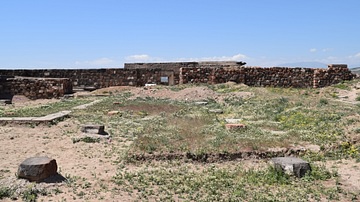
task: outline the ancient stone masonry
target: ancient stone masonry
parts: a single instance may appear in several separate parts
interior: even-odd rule
[[[317,88],[318,87],[324,87],[339,83],[342,81],[346,80],[350,80],[356,77],[355,76],[355,75],[351,73],[347,67],[347,65],[337,65],[331,64],[333,65],[328,65],[328,69],[316,69],[314,73],[314,83],[313,87]]]
[[[326,69],[274,67],[269,68],[253,67],[245,67],[243,62],[177,62],[173,63],[126,63],[123,68],[93,69],[52,69],[30,70],[0,70],[0,95],[4,93],[13,93],[26,95],[32,99],[58,97],[71,91],[72,86],[79,87],[105,88],[111,86],[143,86],[146,84],[156,84],[173,85],[191,83],[206,83],[211,84],[224,83],[230,81],[241,83],[251,86],[293,87],[300,88],[313,88],[323,87],[338,83],[345,80],[352,80],[355,76],[347,67],[347,65],[331,65]],[[36,77],[40,79],[18,78],[12,77]]]
[[[70,80],[66,78],[42,78],[20,77],[16,77],[14,78],[9,78],[4,81],[0,84],[0,90],[1,94],[14,95],[24,95],[31,99],[39,99],[56,98],[64,96],[64,94],[72,93],[72,88],[73,90],[72,84]]]
[[[208,68],[204,67],[190,68],[180,68],[180,84],[191,83],[206,83],[211,84],[224,83],[230,81],[241,83],[251,86],[261,86],[284,87],[307,88],[312,88],[323,87],[338,83],[342,81],[353,79],[355,77],[347,67],[347,65],[329,65],[328,69],[298,68],[274,67],[270,68],[252,67],[236,67],[226,68],[222,67]]]
[[[88,86],[93,86],[97,88],[103,88],[111,86],[136,86],[143,85],[146,83],[160,83],[161,77],[161,69],[132,69],[114,68],[109,69],[57,69],[29,70],[0,70],[0,75],[5,76],[12,77],[17,76],[26,77],[49,78],[68,78],[72,82],[73,86],[81,87]]]

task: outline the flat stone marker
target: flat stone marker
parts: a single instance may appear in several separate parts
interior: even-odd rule
[[[226,129],[231,130],[233,130],[245,128],[247,127],[243,124],[227,124],[225,125]]]
[[[242,119],[225,119],[225,122],[230,124],[234,124],[238,123],[242,121]]]
[[[0,99],[0,104],[6,105],[7,104],[12,104],[12,100],[10,99]]]
[[[53,159],[46,157],[32,157],[23,161],[19,166],[17,174],[19,178],[29,179],[27,180],[32,181],[39,182],[49,177],[57,174],[57,164],[55,159]]]
[[[84,87],[84,90],[87,91],[93,91],[97,89],[96,87],[92,86],[88,86]]]
[[[70,111],[62,111],[55,113],[51,114],[41,117],[34,118],[33,121],[52,121],[56,119],[62,118],[69,115],[72,112]]]
[[[90,103],[86,104],[85,104],[71,108],[74,109],[86,109],[88,107],[93,105],[102,101],[103,100],[96,100]]]
[[[223,110],[221,109],[210,109],[209,112],[212,113],[219,114],[223,114]]]
[[[205,102],[199,101],[200,102],[195,102],[196,105],[207,105],[208,103],[209,102]]]
[[[89,124],[85,125],[82,125],[81,128],[81,132],[85,133],[94,134],[106,134],[105,129],[104,131],[105,126],[103,125],[98,125]]]
[[[293,175],[300,178],[304,176],[309,170],[311,173],[311,168],[309,163],[299,158],[293,157],[278,157],[276,158],[272,158],[271,161],[273,162],[275,169],[281,170],[283,172],[290,175]]]
[[[117,111],[110,111],[107,113],[109,116],[119,114],[121,112]]]

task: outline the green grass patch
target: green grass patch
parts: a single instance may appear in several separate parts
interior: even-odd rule
[[[85,99],[67,99],[69,100],[60,101],[53,103],[50,104],[33,107],[27,107],[8,109],[4,110],[0,110],[0,116],[5,117],[39,117],[65,110],[71,110],[71,108],[77,106],[91,102],[91,100]]]
[[[336,201],[347,194],[336,185],[337,173],[332,171],[328,171],[325,167],[313,165],[313,171],[301,179],[290,176],[276,170],[271,166],[260,169],[246,169],[239,165],[232,167],[219,168],[211,165],[200,169],[192,167],[173,165],[160,165],[156,166],[152,165],[135,171],[119,171],[113,180],[117,184],[117,188],[141,200],[165,200],[169,201],[179,199],[186,201],[304,201],[313,200],[317,201],[322,200]],[[331,187],[322,185],[322,181],[328,181],[325,183],[333,185]]]

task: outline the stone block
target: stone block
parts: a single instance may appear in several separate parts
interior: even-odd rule
[[[227,124],[225,125],[226,129],[231,130],[242,129],[247,127],[243,124]]]
[[[277,158],[272,158],[271,161],[273,162],[275,169],[277,169],[287,174],[292,175],[293,175],[300,178],[304,176],[307,172],[311,172],[311,168],[309,163],[299,158],[293,157],[275,157]]]
[[[40,182],[45,179],[49,177],[57,174],[57,164],[55,159],[53,159],[46,157],[32,157],[25,160],[19,165],[17,174],[19,178],[22,178],[27,179],[30,181]]]
[[[88,124],[86,125],[82,125],[81,128],[81,132],[85,133],[94,134],[106,134],[105,130],[103,129],[105,128],[104,125],[96,125],[92,124]]]
[[[10,99],[1,99],[0,102],[0,104],[6,105],[7,104],[12,104],[12,100]]]
[[[121,113],[118,111],[109,111],[107,114],[110,116],[115,115]]]
[[[223,114],[223,110],[221,109],[210,109],[209,112],[212,113],[219,114]]]
[[[243,120],[241,119],[225,119],[226,123],[233,124],[234,124],[238,123]]]
[[[196,105],[207,105],[209,103],[204,101],[198,101],[200,102],[195,102]]]

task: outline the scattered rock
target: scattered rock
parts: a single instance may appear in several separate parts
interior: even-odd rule
[[[196,105],[207,105],[208,103],[209,102],[204,102],[198,101],[200,102],[195,102]]]
[[[276,158],[272,158],[271,161],[273,162],[275,169],[277,169],[287,174],[292,175],[293,175],[300,178],[304,176],[307,172],[311,172],[311,168],[309,163],[299,158],[293,157],[278,157]]]
[[[74,98],[74,94],[66,94],[62,97],[65,99],[67,99]]]
[[[81,128],[81,132],[85,133],[94,134],[107,134],[104,129],[105,128],[104,125],[98,125],[88,124],[86,125],[82,125]]]
[[[230,130],[241,129],[247,127],[243,124],[227,124],[225,125],[226,129]]]
[[[221,109],[210,109],[209,112],[211,113],[222,114],[223,112],[223,110]]]
[[[53,159],[46,157],[32,157],[23,161],[19,166],[17,174],[19,178],[24,178],[29,180],[30,181],[40,182],[45,179],[49,177],[57,174],[57,164],[55,159]]]
[[[238,123],[242,121],[242,119],[225,119],[225,122],[230,124],[234,124]]]
[[[84,87],[84,90],[87,91],[93,91],[97,89],[96,87],[92,86],[88,86]]]
[[[0,102],[0,104],[4,105],[8,104],[12,104],[12,100],[10,99],[1,99]]]
[[[109,116],[119,114],[121,112],[117,111],[110,111],[107,113]]]

